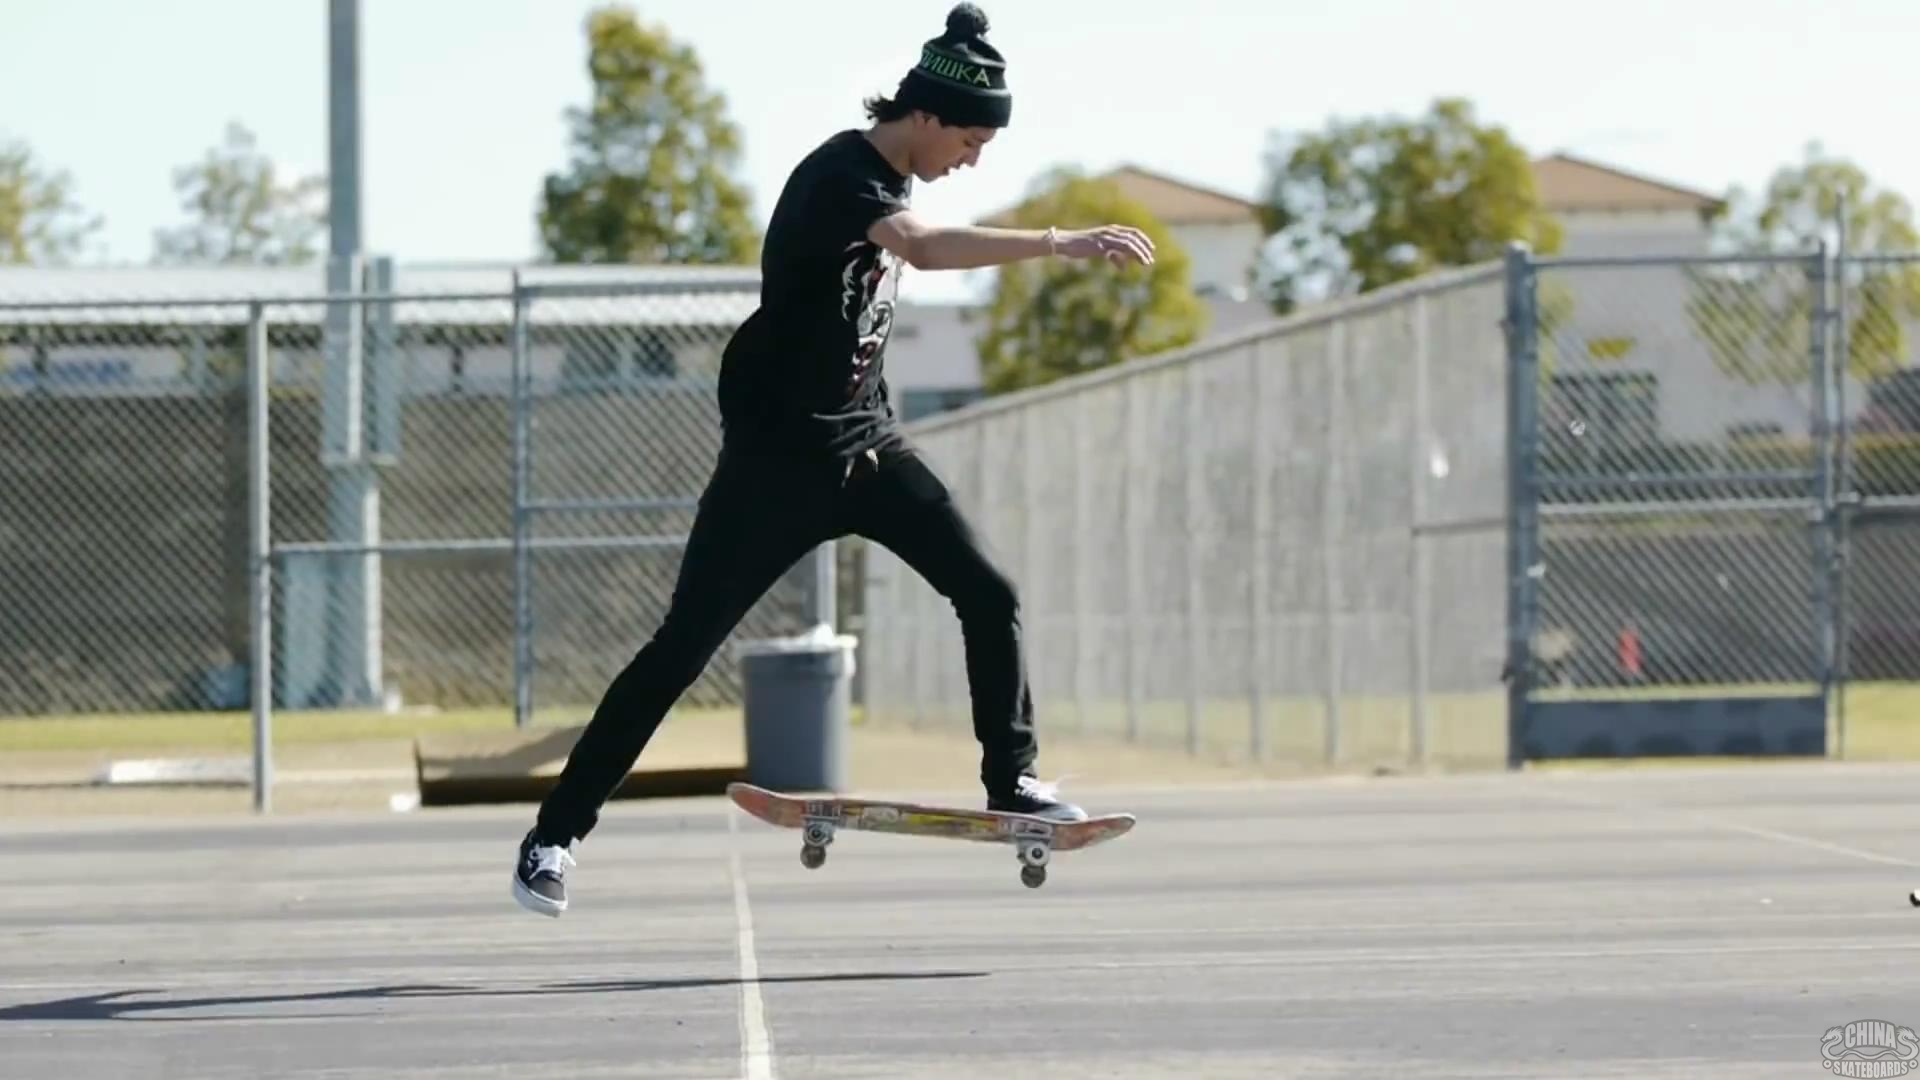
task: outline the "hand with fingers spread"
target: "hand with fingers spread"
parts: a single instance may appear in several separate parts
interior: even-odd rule
[[[1130,262],[1150,266],[1154,260],[1154,247],[1149,237],[1139,229],[1120,225],[1105,225],[1088,229],[1063,231],[1055,230],[1054,253],[1077,258],[1104,258],[1116,266],[1123,266]]]

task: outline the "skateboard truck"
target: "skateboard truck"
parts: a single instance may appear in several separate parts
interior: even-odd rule
[[[1037,888],[1044,884],[1047,874],[1047,865],[1050,860],[1051,850],[1050,844],[1045,841],[1029,841],[1021,841],[1018,847],[1018,857],[1022,865],[1020,874],[1022,882],[1030,888]]]
[[[1014,828],[1016,853],[1021,865],[1020,879],[1028,888],[1037,888],[1044,884],[1051,856],[1053,827],[1041,822],[1015,821]]]
[[[825,863],[827,846],[831,844],[834,836],[835,823],[831,819],[818,817],[808,817],[803,829],[803,842],[801,850],[801,862],[807,869],[816,869]]]

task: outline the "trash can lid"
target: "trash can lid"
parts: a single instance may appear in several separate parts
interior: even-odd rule
[[[802,634],[779,638],[756,639],[741,641],[735,648],[735,656],[766,655],[839,651],[851,651],[857,647],[858,639],[854,635],[835,634],[830,626],[821,622]]]

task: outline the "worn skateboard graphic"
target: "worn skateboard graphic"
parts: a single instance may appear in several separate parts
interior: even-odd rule
[[[852,797],[783,795],[748,783],[732,782],[726,790],[734,803],[754,817],[778,827],[802,829],[801,863],[812,870],[821,866],[837,829],[882,832],[1014,845],[1021,867],[1020,880],[1031,889],[1044,885],[1052,852],[1083,849],[1124,835],[1135,825],[1135,816],[1125,813],[1094,816],[1079,822],[1058,822],[1028,815]]]

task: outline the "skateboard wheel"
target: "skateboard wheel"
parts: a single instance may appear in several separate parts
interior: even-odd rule
[[[1043,885],[1048,875],[1044,865],[1029,865],[1022,866],[1020,876],[1024,885],[1031,889],[1037,889]]]
[[[1910,893],[1909,898],[1911,904],[1916,907],[1920,907],[1920,889],[1917,889]]]
[[[833,840],[832,831],[830,827],[822,823],[815,822],[806,825],[804,831],[804,842],[807,846],[823,848]]]
[[[1027,867],[1034,868],[1044,867],[1050,861],[1050,848],[1045,843],[1031,842],[1025,842],[1020,845],[1018,853],[1020,861]]]
[[[801,862],[807,869],[816,869],[823,865],[826,858],[826,851],[823,845],[806,844],[801,848]]]

